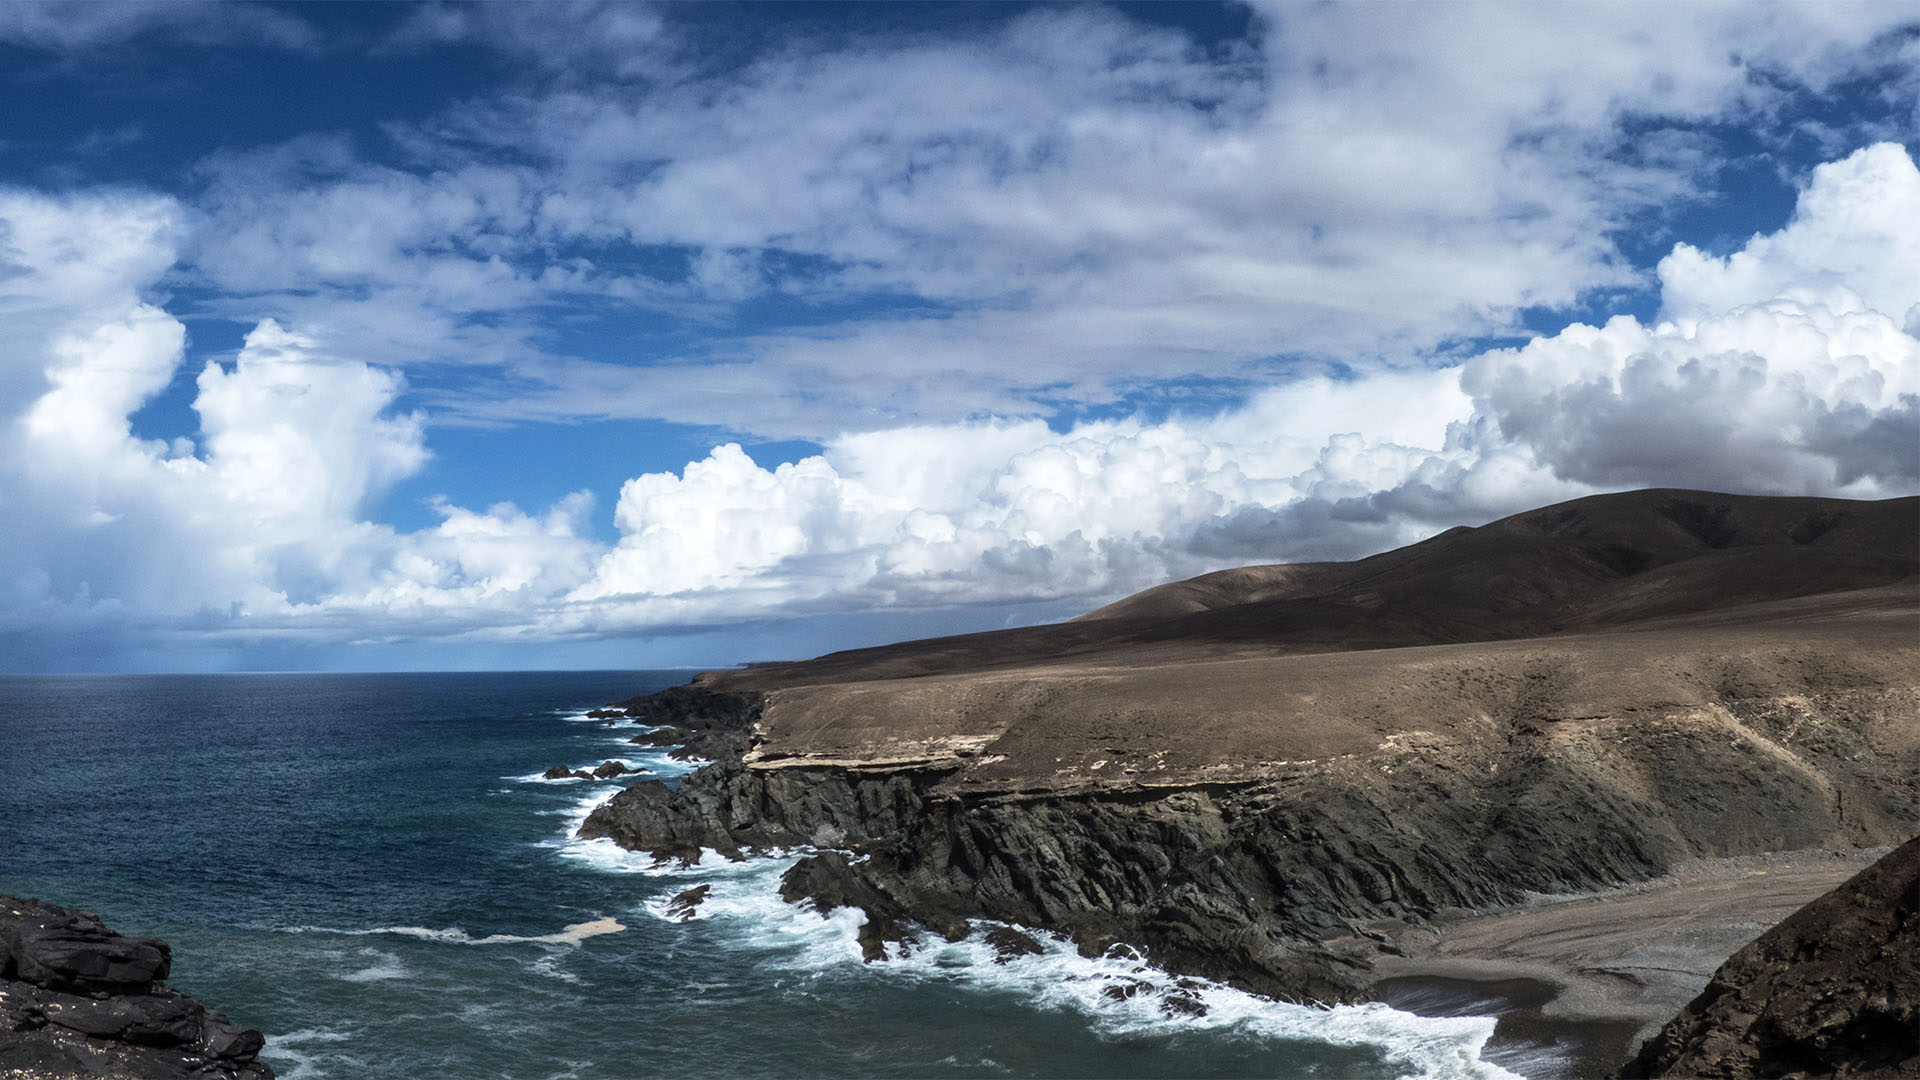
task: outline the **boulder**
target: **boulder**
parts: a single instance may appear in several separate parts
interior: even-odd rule
[[[670,917],[682,922],[691,921],[698,906],[707,899],[711,891],[711,884],[703,884],[683,891],[670,899],[667,906],[667,912]]]
[[[990,929],[985,936],[986,943],[994,949],[996,964],[1005,964],[1021,956],[1038,955],[1045,951],[1043,946],[1033,937],[1011,927],[1000,926]]]
[[[150,939],[128,938],[108,930],[94,914],[25,900],[16,903],[0,945],[6,955],[1,967],[7,975],[43,988],[74,993],[123,993],[144,990],[169,975],[171,955],[166,943]]]
[[[32,1078],[100,1077],[151,1080],[272,1080],[273,1072],[255,1059],[265,1045],[261,1033],[164,984],[172,954],[165,942],[116,934],[92,914],[36,901],[0,896],[0,1076]]]

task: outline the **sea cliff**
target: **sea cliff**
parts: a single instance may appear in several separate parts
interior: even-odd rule
[[[1914,776],[1911,737],[1887,739],[1886,720],[1920,709],[1911,687],[1858,686],[1649,709],[1629,722],[1557,719],[1506,720],[1464,733],[1417,732],[1360,754],[1248,770],[1259,775],[1183,782],[1124,781],[1100,786],[969,783],[972,757],[874,765],[754,759],[754,731],[768,704],[765,695],[684,688],[639,705],[650,723],[681,723],[719,759],[674,788],[654,781],[629,787],[588,818],[581,832],[666,858],[799,846],[828,849],[797,864],[785,882],[789,899],[865,909],[864,944],[872,958],[916,924],[955,934],[973,917],[1067,932],[1093,952],[1124,941],[1166,967],[1293,1000],[1342,1001],[1367,996],[1366,950],[1347,947],[1451,908],[1488,908],[1515,903],[1534,893],[1573,893],[1653,878],[1686,859],[1816,847],[1856,847],[1897,842],[1920,828],[1920,777]]]

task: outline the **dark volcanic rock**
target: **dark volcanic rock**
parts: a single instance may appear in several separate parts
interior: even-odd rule
[[[1651,1040],[1623,1070],[1626,1077],[1920,1077],[1920,838],[1915,838],[1791,916],[1734,955],[1715,974],[1704,991]]]
[[[631,737],[627,741],[631,744],[650,747],[677,746],[683,743],[689,736],[686,732],[671,728],[663,728],[657,730],[647,731]]]
[[[191,1076],[272,1080],[272,1070],[255,1060],[265,1041],[257,1030],[229,1022],[225,1015],[164,985],[172,955],[163,941],[125,937],[108,929],[92,914],[30,900],[0,897],[0,1075],[49,1080],[84,1077],[117,1080],[172,1080]]]
[[[697,909],[710,895],[712,886],[707,883],[683,891],[670,899],[667,906],[668,915],[682,922],[691,920]]]
[[[585,715],[591,719],[619,719],[627,715],[624,709],[609,707],[590,709]]]
[[[592,777],[596,779],[608,779],[630,774],[638,774],[645,770],[631,769],[619,761],[607,760],[593,770]]]
[[[903,941],[917,916],[921,921],[929,921],[930,911],[911,911],[899,901],[881,890],[838,852],[828,852],[800,861],[782,877],[781,897],[791,903],[805,903],[824,913],[840,907],[859,908],[867,914],[867,920],[857,934],[864,958],[868,962],[887,959],[886,943]],[[948,919],[947,931],[951,937],[965,936],[965,921]]]
[[[1031,936],[1009,927],[995,927],[985,934],[986,943],[995,950],[995,963],[1005,964],[1021,956],[1038,955],[1044,952],[1043,946]]]
[[[715,691],[694,684],[674,688],[615,704],[625,717],[643,727],[666,729],[639,733],[627,740],[636,745],[677,747],[670,755],[679,760],[720,760],[745,753],[748,734],[763,705],[759,694]]]
[[[974,918],[1063,932],[1095,955],[1116,942],[1137,946],[1164,968],[1291,1000],[1334,1002],[1364,997],[1359,962],[1320,945],[1382,918],[1417,922],[1447,908],[1481,909],[1519,902],[1532,892],[1577,892],[1655,877],[1683,858],[1819,845],[1834,833],[1806,772],[1744,757],[1739,743],[1676,722],[1567,734],[1519,726],[1378,758],[1318,762],[1256,781],[1163,788],[967,793],[949,781],[958,765],[862,767],[720,760],[672,787],[653,781],[632,785],[589,816],[580,832],[665,858],[692,859],[705,847],[736,858],[753,849],[800,846],[845,849],[802,859],[783,882],[788,898],[864,909],[863,951],[876,959],[920,925],[948,935]],[[1850,769],[1879,768],[1869,749],[1839,738],[1830,754]],[[1735,699],[1724,707],[1762,726],[1775,723],[1759,704]],[[685,707],[700,708],[697,686],[676,695]],[[1912,804],[1902,795],[1889,804],[1906,815]]]
[[[29,901],[15,901],[0,938],[0,960],[9,976],[51,990],[83,994],[102,992],[110,994],[142,992],[168,977],[171,953],[164,941],[124,937],[108,929],[93,915]]]
[[[559,780],[576,778],[575,772],[564,765],[556,765],[551,767],[542,774],[545,780]]]

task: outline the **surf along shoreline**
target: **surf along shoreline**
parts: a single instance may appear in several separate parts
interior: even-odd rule
[[[930,795],[952,773],[911,763],[756,766],[750,763],[765,697],[705,690],[696,682],[617,705],[621,721],[644,726],[643,740],[683,739],[687,754],[713,762],[673,786],[651,781],[627,788],[587,815],[578,834],[667,860],[697,859],[710,850],[732,858],[793,848],[827,848],[804,858],[783,879],[784,898],[823,911],[850,906],[865,913],[860,942],[870,960],[881,960],[922,928],[957,939],[979,918],[1068,933],[1089,957],[1129,944],[1166,972],[1198,976],[1280,1000],[1326,1003],[1376,1000],[1421,1016],[1497,1016],[1499,1021],[1481,1059],[1532,1077],[1596,1075],[1616,1069],[1637,1042],[1699,991],[1715,967],[1747,940],[1871,861],[1882,849],[1817,848],[1794,852],[1681,861],[1640,881],[1545,897],[1520,887],[1511,902],[1364,919],[1341,916],[1333,926],[1254,952],[1229,946],[1212,955],[1144,920],[1135,934],[1111,920],[1010,918],[1006,896],[937,894],[915,884],[913,860],[903,857],[911,822],[966,815],[965,808]],[[1019,792],[981,798],[1000,827],[1018,833],[1022,815],[1071,830],[1095,822],[1091,837],[1112,843],[1114,804],[1153,812],[1195,792],[1083,792],[1050,800]],[[1249,793],[1226,784],[1206,794],[1217,817],[1222,804],[1241,809]],[[1158,831],[1178,848],[1181,825],[1161,819]],[[1175,902],[1205,908],[1209,897],[1190,890]],[[1157,858],[1135,850],[1149,867]]]

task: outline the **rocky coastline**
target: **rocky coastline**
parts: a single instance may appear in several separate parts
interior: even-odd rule
[[[156,939],[126,937],[107,928],[96,915],[35,900],[0,896],[0,1076],[50,1080],[171,1080],[218,1078],[272,1080],[273,1070],[255,1059],[265,1043],[260,1031],[230,1021],[224,1014],[166,985],[173,957],[168,945]]]
[[[1695,861],[1895,846],[1920,831],[1920,636],[1915,499],[1870,503],[1655,491],[1589,498],[1444,535],[1356,563],[1245,568],[1160,587],[1065,624],[918,642],[700,676],[685,686],[608,707],[608,721],[645,727],[635,738],[711,762],[675,786],[653,780],[630,786],[587,817],[580,834],[667,859],[811,848],[782,882],[789,902],[864,910],[863,951],[877,961],[926,930],[952,938],[977,919],[1069,935],[1089,955],[1124,945],[1161,967],[1288,1001],[1333,1003],[1376,999],[1410,944],[1462,913],[1516,910],[1542,897],[1592,894],[1653,881]],[[1648,1015],[1596,1013],[1644,1033]]]
[[[1579,893],[1656,878],[1684,859],[1785,849],[1890,844],[1919,827],[1912,772],[1848,732],[1863,719],[1912,706],[1912,694],[1854,692],[1804,699],[1785,712],[1774,701],[1728,700],[1706,729],[1677,716],[1588,739],[1525,731],[1447,745],[1403,745],[1352,760],[1314,763],[1256,781],[1062,791],[966,791],[964,761],[881,766],[788,764],[755,758],[757,728],[768,697],[691,685],[623,704],[637,723],[679,729],[713,761],[675,788],[654,780],[627,788],[589,816],[580,832],[670,860],[798,847],[822,848],[788,871],[782,891],[789,901],[865,911],[862,945],[875,960],[921,927],[954,937],[979,918],[1066,933],[1091,955],[1124,942],[1169,971],[1211,978],[1283,1000],[1333,1003],[1372,999],[1373,957],[1396,950],[1395,937],[1449,910],[1499,908],[1541,893]],[[1792,765],[1753,756],[1753,746],[1793,729],[1824,729],[1824,754],[1802,746]],[[1667,800],[1642,784],[1648,771],[1666,772]]]

